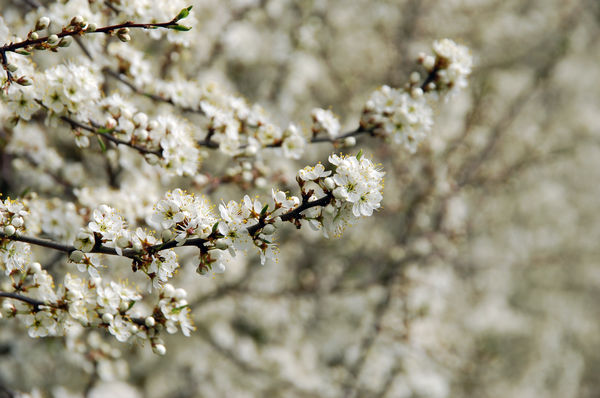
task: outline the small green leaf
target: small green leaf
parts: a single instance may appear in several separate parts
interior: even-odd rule
[[[192,8],[192,6],[189,6],[189,7],[182,9],[174,20],[178,21],[185,18],[189,15],[189,12]]]
[[[97,139],[102,151],[102,152],[106,152],[106,146],[104,142],[100,136],[97,136]]]
[[[177,307],[176,307],[171,310],[171,313],[176,314],[180,313],[183,309],[189,306],[188,304],[184,305],[181,306]]]
[[[188,31],[192,28],[190,27],[185,26],[181,25],[168,25],[167,28],[178,31]]]
[[[267,203],[262,209],[260,215],[264,215],[267,211],[269,206]]]
[[[102,128],[98,128],[97,131],[99,134],[103,134],[112,133],[114,130],[114,128],[108,128],[100,127]]]
[[[360,160],[363,154],[362,148],[356,156],[356,159],[359,160]]]
[[[19,195],[20,198],[21,196],[21,198],[25,196],[29,193],[31,189],[30,187],[26,187]]]
[[[31,55],[31,52],[30,52],[23,50],[16,50],[15,52],[21,55],[25,55],[26,56]]]
[[[216,233],[218,226],[219,222],[217,222],[213,225],[211,233],[212,234]]]
[[[128,311],[134,306],[136,302],[134,301],[130,301],[128,306],[127,311]]]

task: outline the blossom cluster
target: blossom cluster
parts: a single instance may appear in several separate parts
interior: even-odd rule
[[[422,83],[420,74],[414,71],[411,77],[411,81],[405,89],[397,89],[387,86],[383,86],[372,93],[364,107],[360,122],[363,129],[384,137],[390,137],[393,142],[402,145],[412,153],[416,152],[419,143],[423,141],[433,125],[433,112],[430,102],[440,96],[455,92],[467,86],[467,78],[471,72],[472,58],[467,48],[448,39],[433,42],[434,55],[420,54],[419,61],[429,74]]]

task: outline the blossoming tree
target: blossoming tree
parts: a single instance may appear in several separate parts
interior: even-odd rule
[[[80,394],[100,394],[100,382],[118,379],[130,383],[119,385],[123,394],[135,394],[130,385],[151,384],[154,373],[143,362],[160,366],[159,356],[188,363],[192,378],[200,375],[218,386],[220,368],[197,338],[235,365],[222,384],[229,385],[238,372],[276,380],[271,386],[276,395],[284,391],[293,396],[358,396],[357,377],[369,366],[368,353],[390,307],[399,279],[419,279],[425,271],[407,266],[450,249],[464,235],[464,206],[460,190],[476,178],[485,157],[471,156],[454,172],[451,160],[463,143],[459,139],[438,151],[437,114],[454,110],[473,68],[469,49],[443,37],[402,51],[413,56],[393,64],[387,78],[366,84],[369,90],[353,95],[352,83],[358,67],[350,51],[342,51],[349,61],[340,62],[338,44],[328,47],[326,38],[339,30],[339,44],[354,32],[385,36],[398,19],[393,2],[380,1],[370,9],[366,1],[346,6],[358,16],[362,6],[375,16],[368,27],[360,26],[360,17],[346,24],[342,5],[294,5],[268,1],[196,2],[86,1],[39,2],[32,0],[4,7],[0,21],[0,105],[2,161],[0,211],[0,320],[4,333],[24,344],[39,344],[30,350],[46,360],[68,364],[89,376],[84,383],[36,382],[31,369],[15,371],[16,389],[50,391],[53,396],[69,396],[61,385]],[[265,333],[252,322],[253,316],[272,326],[273,335],[305,313],[304,299],[326,285],[331,296],[344,291],[342,274],[356,277],[353,293],[377,303],[357,318],[370,317],[373,326],[346,360],[324,350],[317,355],[295,327],[287,329],[284,343],[260,349]],[[350,361],[345,377],[334,374],[325,382],[309,370],[319,354],[334,368],[337,362]],[[260,291],[267,305],[254,305],[250,283],[271,283],[269,278],[251,276],[261,272],[275,276],[281,289]],[[376,68],[384,63],[389,48],[373,39],[364,45]],[[382,254],[380,259],[354,257],[344,263],[341,249],[332,245],[347,245]],[[334,320],[337,306],[347,315],[353,305],[332,300],[330,308],[316,308]],[[269,394],[249,381],[232,394]],[[404,303],[418,313],[425,311],[417,292]],[[279,308],[281,296],[294,296],[295,310]],[[388,190],[412,194],[384,205]],[[427,281],[444,285],[446,273],[429,274]],[[223,298],[227,301],[209,311],[203,304]],[[380,231],[391,215],[401,220],[387,225],[389,236]],[[338,98],[328,98],[331,85],[341,92]],[[484,155],[496,145],[492,140],[478,153]],[[398,331],[408,324],[410,320],[394,320]],[[376,268],[383,261],[393,260],[394,267]],[[227,316],[238,305],[243,316]],[[408,375],[416,365],[408,362],[404,366]],[[300,252],[310,257],[299,266]],[[199,392],[218,396],[224,390]],[[126,358],[143,358],[137,366]],[[363,275],[360,263],[371,264]],[[335,338],[326,346],[335,348]]]

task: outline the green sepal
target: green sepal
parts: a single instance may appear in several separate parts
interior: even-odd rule
[[[359,160],[360,160],[363,155],[363,153],[362,149],[361,149],[356,156],[356,159]]]

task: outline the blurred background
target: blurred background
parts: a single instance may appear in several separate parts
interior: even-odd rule
[[[436,122],[431,135],[414,155],[376,138],[361,137],[355,150],[318,143],[296,165],[276,155],[262,159],[265,181],[246,188],[267,197],[273,184],[293,191],[295,171],[336,151],[363,151],[386,171],[383,209],[348,229],[340,239],[326,240],[318,233],[289,226],[279,235],[279,261],[261,266],[257,256],[238,257],[226,273],[206,279],[195,274],[193,250],[172,284],[187,289],[197,331],[188,338],[177,335],[166,338],[167,356],[158,358],[148,348],[120,344],[101,334],[121,352],[120,358],[85,366],[66,353],[63,339],[12,339],[21,328],[6,320],[0,320],[0,382],[14,390],[36,389],[50,396],[128,396],[167,397],[595,397],[600,395],[600,222],[598,211],[600,188],[600,3],[595,0],[302,0],[196,0],[189,47],[147,39],[145,32],[132,32],[133,42],[152,62],[148,75],[212,81],[263,106],[282,127],[292,120],[309,127],[312,107],[332,108],[348,132],[357,126],[363,104],[374,89],[383,84],[401,88],[417,68],[417,53],[429,51],[433,40],[448,37],[470,48],[476,62],[467,89],[437,106]],[[210,196],[213,203],[242,197],[242,190],[234,185],[205,185],[183,178],[147,188],[149,198],[177,185]],[[33,185],[40,195],[66,195],[56,185],[39,183],[38,171],[16,169],[4,159],[5,193]],[[3,2],[0,11],[7,20],[28,14],[37,2]],[[218,176],[228,167],[238,167],[229,159],[212,153],[202,172]],[[106,77],[104,91],[119,90],[133,97],[119,81]],[[162,107],[175,113],[171,105],[140,99],[140,107]],[[65,56],[81,56],[81,49],[74,45]],[[52,61],[44,54],[38,64]],[[107,1],[118,9],[122,1]]]

